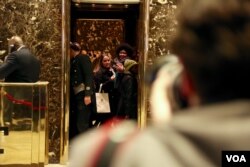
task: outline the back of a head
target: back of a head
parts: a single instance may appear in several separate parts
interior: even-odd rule
[[[9,39],[8,40],[9,45],[14,45],[15,47],[19,47],[23,45],[23,41],[21,37],[19,36],[13,36]]]
[[[81,51],[81,45],[77,42],[70,42],[70,48],[73,50],[79,52],[77,51]]]
[[[173,41],[172,45],[174,53],[180,56],[185,68],[189,74],[193,81],[198,93],[203,101],[234,99],[239,98],[250,98],[250,79],[249,75],[250,71],[250,0],[211,0],[207,1],[201,0],[185,0],[180,11],[177,33]]]

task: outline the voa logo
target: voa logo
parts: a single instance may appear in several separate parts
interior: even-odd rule
[[[230,161],[235,162],[246,162],[246,159],[244,155],[226,155],[227,162],[232,162]]]

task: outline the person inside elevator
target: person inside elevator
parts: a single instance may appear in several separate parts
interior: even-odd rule
[[[116,56],[113,61],[113,66],[116,70],[117,72],[122,73],[124,70],[124,61],[127,59],[131,59],[131,58],[133,55],[134,51],[132,47],[127,43],[121,43],[116,49]]]
[[[162,166],[160,167],[195,166],[201,166],[205,167],[216,166],[222,166],[223,158],[225,158],[222,153],[228,150],[237,151],[250,150],[249,140],[250,136],[250,132],[249,128],[250,122],[250,79],[249,75],[250,71],[250,43],[249,39],[250,35],[250,0],[211,0],[207,1],[195,0],[185,0],[179,10],[178,25],[176,33],[172,43],[172,52],[179,56],[184,67],[184,75],[199,99],[199,104],[195,107],[190,106],[183,112],[174,115],[170,120],[161,122],[157,121],[134,136],[127,141],[120,142],[113,138],[113,133],[108,134],[109,140],[108,144],[115,143],[115,147],[111,148],[115,154],[108,156],[108,161],[103,161],[106,166],[117,167],[128,167],[132,166],[143,167]],[[72,153],[71,161],[74,167],[83,167],[91,161],[89,150],[83,147],[84,143],[92,148],[104,140],[93,140],[93,138],[97,138],[103,134],[102,129],[79,137],[72,146]],[[169,75],[162,70],[157,76],[152,86],[162,86],[161,91],[166,91],[169,85],[168,79]],[[236,166],[245,166],[250,163],[248,157],[246,162],[238,162]],[[83,157],[88,153],[88,161],[77,158],[77,154]],[[103,156],[95,157],[91,160],[101,162]],[[235,163],[225,165],[228,166],[235,166]],[[101,154],[99,149],[99,155],[105,154],[105,149]],[[157,115],[158,110],[151,110]],[[92,149],[93,155],[97,155]],[[162,80],[159,85],[159,79]]]
[[[117,99],[114,87],[115,75],[114,69],[112,68],[111,63],[111,58],[110,56],[106,54],[102,54],[100,57],[99,65],[99,69],[95,74],[94,72],[95,87],[95,91],[98,92],[100,88],[101,84],[102,86],[102,91],[109,94],[109,101],[110,105],[111,113],[101,113],[97,114],[97,121],[98,125],[99,123],[101,124],[112,118],[116,113]]]
[[[0,66],[0,79],[5,82],[18,83],[33,83],[39,81],[40,69],[40,62],[36,56],[32,53],[28,47],[24,45],[23,39],[19,36],[15,35],[8,39],[9,53],[5,58],[3,63]],[[22,115],[23,116],[28,116],[25,112],[29,110],[26,105],[16,104],[9,99],[3,98],[5,99],[4,106],[5,104],[4,115],[4,120],[7,126],[12,124],[12,118],[18,118]],[[32,101],[32,89],[29,87],[16,87],[18,86],[10,87],[6,86],[4,92],[15,99],[19,100],[23,100]]]
[[[92,117],[95,112],[95,102],[94,85],[94,81],[92,69],[92,65],[90,59],[88,55],[81,55],[81,47],[79,43],[75,42],[70,43],[70,56],[71,60],[70,69],[70,131],[69,129],[70,135],[70,139],[71,139],[80,133],[86,132],[92,125]]]
[[[124,75],[125,69],[124,64],[125,60],[129,59],[133,56],[134,50],[131,45],[130,45],[127,43],[121,43],[121,44],[117,46],[115,54],[116,54],[116,57],[113,59],[112,66],[115,70],[116,74],[114,85],[115,90],[116,94],[116,97],[121,97],[121,93],[120,95],[119,92],[122,92],[118,90],[120,86],[121,89],[121,82]],[[118,111],[115,112],[118,113]]]
[[[135,61],[130,59],[126,59],[124,62],[124,70],[123,74],[120,79],[121,80],[117,90],[119,95],[118,100],[117,108],[116,113],[117,111],[117,117],[120,118],[130,119],[137,120],[137,110],[138,86],[137,76],[138,74],[138,63]]]

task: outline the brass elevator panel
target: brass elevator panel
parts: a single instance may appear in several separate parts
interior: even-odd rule
[[[2,150],[0,154],[0,167],[24,167],[22,166],[42,167],[49,162],[47,157],[48,153],[48,135],[47,133],[48,129],[47,125],[48,105],[48,101],[47,88],[48,82],[39,82],[34,84],[20,83],[0,83],[0,131],[3,133],[0,133],[0,149]]]

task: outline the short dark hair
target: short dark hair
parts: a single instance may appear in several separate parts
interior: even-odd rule
[[[177,54],[180,58],[193,81],[199,95],[204,101],[214,99],[220,100],[240,98],[250,98],[250,45],[250,0],[211,0],[207,1],[197,0],[185,0],[179,14],[177,32],[172,44],[173,53]]]
[[[75,42],[70,42],[70,47],[72,50],[79,51],[81,50],[81,47],[79,43]]]

